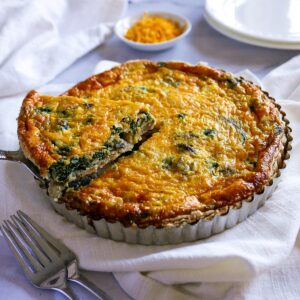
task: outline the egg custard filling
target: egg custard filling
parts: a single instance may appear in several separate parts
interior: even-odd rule
[[[64,94],[81,100],[81,102],[95,104],[109,98],[109,106],[123,102],[149,108],[147,115],[156,120],[154,133],[141,143],[139,147],[116,161],[86,184],[81,184],[63,192],[59,200],[69,208],[78,210],[82,214],[96,220],[104,218],[108,222],[120,222],[125,226],[133,226],[146,227],[150,225],[157,227],[179,226],[184,223],[194,223],[203,218],[208,219],[225,212],[231,207],[240,205],[242,201],[251,199],[255,193],[260,193],[278,173],[287,144],[288,127],[278,106],[272,98],[252,83],[230,73],[202,65],[193,66],[182,62],[171,62],[131,61],[92,77],[78,84]],[[66,179],[60,172],[60,164],[72,165],[71,158],[79,154],[71,147],[70,153],[63,155],[57,151],[65,146],[64,140],[57,138],[57,132],[51,132],[47,144],[51,145],[50,163],[43,167],[48,171],[48,175],[57,181]],[[95,123],[85,126],[91,126],[88,135],[82,134],[84,146],[91,132],[103,132],[102,145],[110,138],[115,119],[110,124],[107,118],[107,125],[99,126]],[[76,119],[76,114],[70,117],[78,126],[88,118],[88,112],[90,108],[86,108],[84,115],[80,120]],[[123,113],[117,124],[127,127]],[[83,158],[86,150],[83,146],[78,148]],[[48,112],[39,112],[43,119],[47,117]],[[100,149],[96,151],[88,148],[92,153],[99,153]],[[116,110],[110,113],[116,115]]]
[[[132,150],[135,144],[139,142],[144,134],[153,128],[155,120],[148,111],[147,105],[125,101],[113,101],[105,99],[98,100],[92,99],[85,99],[67,96],[42,96],[33,91],[26,96],[19,119],[19,134],[23,150],[39,169],[41,176],[49,181],[49,195],[56,197],[67,186],[71,188],[77,188],[82,185],[86,184],[96,176],[98,170],[124,153]]]

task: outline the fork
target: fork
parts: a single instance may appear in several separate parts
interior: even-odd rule
[[[104,300],[112,300],[108,295],[86,279],[86,278],[79,274],[78,263],[77,257],[73,252],[57,239],[52,236],[42,228],[28,216],[23,212],[19,210],[16,215],[12,215],[10,220],[5,220],[1,227],[2,232],[18,261],[23,269],[26,276],[34,286],[44,289],[50,289],[58,291],[65,295],[69,299],[77,299],[67,284],[67,279],[80,285],[88,290],[98,298]]]

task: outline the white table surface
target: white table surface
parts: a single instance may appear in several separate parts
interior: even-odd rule
[[[249,69],[259,77],[262,77],[275,67],[283,63],[299,53],[299,51],[285,50],[275,50],[253,46],[241,43],[228,38],[220,34],[211,28],[205,21],[202,14],[203,10],[204,1],[186,1],[182,0],[172,1],[138,1],[129,5],[127,14],[148,10],[163,10],[182,14],[187,17],[191,21],[193,28],[189,36],[175,48],[161,52],[151,53],[141,52],[130,48],[125,45],[115,37],[113,37],[103,45],[83,57],[54,79],[52,83],[64,83],[77,82],[89,77],[96,63],[103,59],[123,62],[131,59],[144,58],[161,61],[168,60],[182,60],[194,63],[201,61],[207,62],[213,66],[235,72],[245,69]],[[20,268],[2,237],[0,239],[0,299],[4,299],[1,296],[1,286],[9,283],[14,287],[11,291],[10,300],[19,299],[66,299],[56,292],[39,290],[31,286],[24,276]],[[132,299],[126,295],[118,285],[111,273],[105,273],[83,272],[88,277],[115,299],[122,300]],[[97,299],[75,285],[70,285],[74,289],[81,299]],[[189,4],[181,4],[185,2]]]

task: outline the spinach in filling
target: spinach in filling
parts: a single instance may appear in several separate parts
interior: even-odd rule
[[[203,132],[204,135],[208,137],[213,138],[216,134],[216,130],[214,129],[205,129]]]
[[[51,177],[57,181],[61,182],[65,181],[72,172],[76,170],[83,170],[89,167],[90,167],[91,163],[88,157],[85,156],[81,157],[77,157],[75,156],[71,158],[69,163],[68,164],[62,159],[52,165],[49,169],[49,170]]]
[[[66,145],[61,147],[57,150],[57,152],[58,154],[63,155],[68,155],[70,153],[71,149],[71,147]]]
[[[71,181],[68,185],[69,188],[78,189],[83,186],[85,186],[89,184],[93,179],[97,178],[97,173],[93,173],[93,174],[88,175],[81,178],[77,180]]]
[[[60,120],[58,123],[58,129],[62,131],[70,129],[69,128],[69,124],[67,120]]]
[[[205,164],[206,162],[207,167],[213,175],[216,175],[217,170],[219,166],[219,163],[213,159],[206,159]]]
[[[179,113],[177,116],[178,119],[184,119],[186,116],[186,114],[184,113]]]
[[[61,182],[66,181],[72,172],[81,170],[85,170],[93,166],[96,161],[100,161],[106,159],[111,153],[116,152],[121,149],[126,147],[127,142],[123,138],[127,133],[135,134],[138,127],[142,127],[146,122],[153,120],[152,116],[148,113],[144,112],[135,120],[128,116],[122,119],[122,122],[129,124],[129,129],[124,129],[119,125],[113,125],[111,128],[111,133],[108,139],[105,141],[101,150],[95,152],[90,156],[85,155],[81,157],[73,156],[70,160],[66,159],[61,159],[55,163],[50,166],[49,171],[51,178],[56,181]],[[68,146],[63,145],[57,151],[58,154],[65,156],[69,154],[72,149]]]
[[[228,78],[230,79],[226,79],[226,83],[228,88],[233,89],[243,82],[243,79],[241,78]]]
[[[182,143],[180,143],[176,145],[179,150],[183,152],[185,152],[196,153],[196,149],[191,145],[186,144]]]
[[[247,136],[244,130],[240,124],[235,120],[233,118],[229,118],[223,117],[223,120],[229,124],[231,124],[236,130],[240,135],[241,140],[242,142],[243,145],[247,139]]]
[[[41,106],[43,107],[39,107],[34,110],[38,113],[49,113],[53,110],[52,109],[46,106]]]
[[[152,119],[151,115],[147,112],[145,112],[140,114],[137,120],[135,120],[128,116],[123,118],[121,121],[121,122],[129,124],[129,126],[132,132],[135,133],[138,127],[142,127],[143,124],[152,120]]]
[[[196,162],[192,160],[188,160],[183,157],[175,158],[171,156],[168,157],[162,160],[162,165],[161,163],[162,168],[170,171],[177,172],[181,173],[182,175],[186,175],[190,173],[194,173],[196,171],[197,167],[197,166]]]

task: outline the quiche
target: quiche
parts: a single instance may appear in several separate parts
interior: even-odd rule
[[[86,184],[97,175],[97,171],[123,154],[133,149],[134,145],[138,143],[144,134],[153,128],[155,121],[153,117],[149,112],[149,105],[123,100],[115,101],[90,97],[86,99],[69,96],[43,96],[32,90],[24,99],[18,121],[18,134],[21,147],[25,155],[38,167],[40,174],[48,183],[49,195],[57,197],[65,187],[75,188],[84,182]]]
[[[288,148],[289,128],[279,107],[269,95],[251,82],[227,72],[204,65],[192,65],[181,62],[156,62],[139,60],[128,62],[79,83],[64,94],[83,103],[102,103],[103,99],[109,99],[110,106],[123,101],[129,105],[145,105],[150,108],[147,117],[152,116],[156,123],[151,135],[144,139],[137,148],[127,155],[121,157],[92,180],[78,184],[73,189],[65,189],[58,201],[92,220],[103,220],[113,223],[119,222],[125,227],[148,228],[151,224],[154,228],[177,227],[183,224],[193,224],[204,219],[211,219],[215,216],[226,213],[232,207],[237,207],[245,200],[249,201],[257,194],[262,193],[264,189],[278,174]],[[41,166],[45,172],[56,180],[58,175],[51,167],[51,163],[65,164],[65,159],[69,162],[69,155],[60,163],[61,155],[57,151],[66,144],[56,145],[51,136],[47,142],[54,150],[48,158],[41,160],[47,164]],[[21,142],[25,140],[22,133],[23,114],[32,106],[30,101],[23,104],[19,127]],[[39,114],[43,120],[48,115],[47,108],[44,103],[34,114]],[[47,146],[44,142],[35,141],[39,150]],[[34,152],[27,146],[25,154],[32,156]],[[104,141],[112,134],[109,129]],[[112,128],[114,121],[104,128]],[[88,114],[79,120],[85,122]],[[29,141],[35,136],[31,132]],[[56,131],[54,141],[58,140]],[[84,154],[85,148],[79,153]]]

